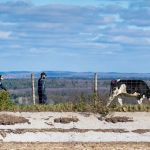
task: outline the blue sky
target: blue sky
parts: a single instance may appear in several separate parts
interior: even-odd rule
[[[0,7],[0,67],[1,71],[8,71],[12,70],[19,71],[23,70],[36,71],[49,70],[72,71],[82,71],[105,72],[135,72],[139,73],[150,72],[150,1],[148,0],[70,0],[9,0],[0,0]]]

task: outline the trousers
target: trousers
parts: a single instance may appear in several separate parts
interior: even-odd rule
[[[40,93],[38,94],[39,96],[39,104],[47,104],[48,103],[47,99],[47,95],[44,93]]]

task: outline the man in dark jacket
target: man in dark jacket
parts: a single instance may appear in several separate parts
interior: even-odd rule
[[[2,82],[3,78],[2,74],[1,76],[0,74],[0,88],[6,91],[7,91],[6,87],[4,86]]]
[[[46,84],[45,86],[46,82],[45,79],[46,81],[46,73],[42,72],[41,75],[40,79],[38,81],[38,89],[39,103],[42,104],[47,104],[47,100],[46,89]]]

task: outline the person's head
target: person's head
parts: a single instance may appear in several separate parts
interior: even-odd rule
[[[0,76],[0,80],[3,80],[4,78],[1,74]]]
[[[47,75],[45,74],[47,73],[43,72],[41,74],[41,78],[45,79]]]

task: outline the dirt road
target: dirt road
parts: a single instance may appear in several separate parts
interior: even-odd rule
[[[117,150],[150,150],[150,143],[0,143],[0,150]]]

